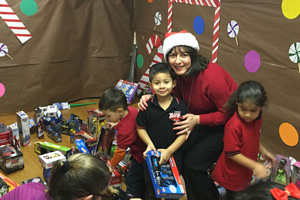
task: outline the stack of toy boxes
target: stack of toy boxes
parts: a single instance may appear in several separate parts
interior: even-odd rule
[[[159,165],[159,160],[157,156],[156,158],[155,152],[151,150],[147,154],[146,160],[150,175],[156,195],[157,198],[174,198],[178,199],[182,197],[185,193],[183,185],[174,159],[173,156],[170,157],[169,162],[163,165]],[[158,151],[159,155],[160,157],[160,151],[159,153]]]
[[[88,133],[92,135],[97,139],[99,136],[100,131],[102,126],[104,125],[105,121],[105,115],[97,109],[93,108],[94,109],[89,109],[87,110],[88,116],[87,122],[88,126]]]
[[[7,126],[12,132],[12,135],[13,145],[17,150],[21,151],[20,144],[19,130],[18,127],[17,123],[12,124]]]
[[[121,188],[122,182],[122,177],[119,172],[115,169],[114,170],[112,173],[111,179],[110,181],[110,185],[114,187],[118,187]],[[108,159],[106,163],[107,163],[108,166],[112,165],[111,164],[110,160]]]
[[[18,150],[17,150],[12,146],[9,144],[5,145],[1,145],[0,148],[0,168],[6,173],[10,173],[24,168],[23,154]]]
[[[3,123],[0,123],[0,145],[11,144],[13,144],[12,135],[12,131],[6,127]]]
[[[17,113],[16,111],[17,117],[17,122],[19,131],[21,135],[20,139],[21,141],[22,146],[24,146],[25,147],[30,145],[31,144],[30,135],[29,123],[28,119],[28,115],[23,111],[18,111]]]

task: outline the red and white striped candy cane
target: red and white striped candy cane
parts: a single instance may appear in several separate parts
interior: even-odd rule
[[[220,9],[221,3],[220,5],[220,0],[168,0],[168,21],[167,32],[171,32],[172,30],[172,11],[173,3],[181,3],[197,5],[202,6],[206,6],[213,7],[215,8],[214,23],[213,35],[212,48],[212,62],[215,63],[217,62],[217,57],[219,40],[219,36],[220,16]]]
[[[149,70],[153,64],[157,63],[162,62],[163,58],[163,51],[162,44],[160,38],[156,35],[152,35],[149,39],[147,45],[146,43],[146,47],[148,54],[151,54],[152,51],[155,46],[157,48],[157,52],[154,57],[152,62],[144,74],[141,78],[139,82],[138,81],[139,87],[137,93],[139,95],[145,86],[148,84],[149,80]]]
[[[20,41],[22,44],[24,43],[32,37],[32,36],[18,17],[7,3],[5,0],[0,0],[0,15],[1,17],[12,31]]]

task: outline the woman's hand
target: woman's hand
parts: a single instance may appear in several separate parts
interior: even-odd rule
[[[187,140],[189,136],[195,125],[199,124],[200,119],[199,115],[187,114],[183,116],[180,118],[184,120],[185,121],[181,121],[174,123],[174,126],[177,126],[172,129],[175,130],[181,130],[176,134],[178,135],[187,133],[186,137],[186,141]]]
[[[143,111],[146,110],[147,106],[148,107],[147,101],[152,98],[153,95],[149,94],[141,96],[140,101],[138,104],[138,106],[139,110]]]

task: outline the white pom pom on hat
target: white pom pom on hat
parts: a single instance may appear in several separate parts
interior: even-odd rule
[[[195,36],[185,30],[183,30],[179,32],[174,32],[166,33],[165,35],[165,39],[163,43],[163,51],[165,60],[166,62],[166,55],[173,47],[178,46],[188,46],[195,49],[197,51],[201,50],[200,49],[198,42]]]

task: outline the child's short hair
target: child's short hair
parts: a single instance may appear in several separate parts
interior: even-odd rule
[[[124,110],[128,110],[127,105],[127,100],[125,94],[120,90],[116,88],[108,88],[103,94],[99,101],[99,103],[98,105],[100,110],[109,110],[114,112],[118,110],[116,109],[123,108]]]
[[[153,65],[152,66],[149,71],[149,81],[152,82],[154,75],[158,74],[159,73],[163,73],[170,74],[170,75],[173,81],[174,79],[175,81],[176,76],[175,72],[170,68],[172,67],[169,67],[167,63],[157,63]]]
[[[277,188],[284,191],[285,190],[285,186],[281,184],[275,182],[265,181],[266,182],[261,182],[251,185],[243,191],[238,193],[235,197],[234,199],[237,200],[275,200],[275,199],[272,195],[271,191],[270,190],[274,188]],[[288,197],[289,200],[295,200],[299,198]]]

